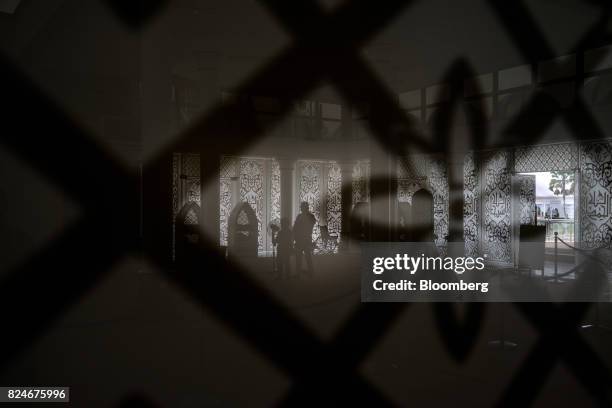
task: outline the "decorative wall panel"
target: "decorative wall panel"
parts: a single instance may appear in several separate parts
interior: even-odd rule
[[[197,203],[199,208],[201,204],[200,171],[200,159],[199,154],[183,153],[174,153],[172,157],[172,188],[171,192],[172,212],[172,254],[173,260],[175,255],[175,233],[176,229],[175,222],[176,217],[181,209],[187,204],[191,202]],[[186,223],[198,223],[199,216],[190,212],[187,216]]]
[[[422,188],[429,189],[425,182],[418,182],[413,180],[407,179],[398,179],[398,201],[407,203],[412,204],[412,197],[416,191]]]
[[[196,202],[200,207],[200,159],[198,154],[185,154],[173,153],[172,168],[172,200],[173,220],[184,205],[190,202]]]
[[[340,166],[335,162],[328,165],[328,177],[327,212],[327,221],[328,231],[330,234],[334,234],[338,237],[340,237],[341,229],[341,193],[342,183]]]
[[[445,247],[448,234],[449,218],[449,191],[446,167],[446,163],[439,159],[425,155],[416,155],[404,158],[400,158],[398,162],[398,186],[397,197],[399,202],[406,202],[411,203],[413,194],[418,190],[422,188],[426,189],[432,193],[434,209],[434,233],[437,235],[436,244],[439,248]]]
[[[225,156],[221,158],[220,169],[220,177],[223,179],[230,179],[233,177],[238,177],[239,173],[238,174],[238,169],[239,159],[235,157],[227,157]]]
[[[431,186],[428,179],[430,172],[431,157],[423,155],[412,155],[414,156],[398,158],[398,170],[397,174],[398,180],[398,189],[397,193],[399,202],[403,202],[412,203],[412,195],[419,189],[424,188],[431,191]]]
[[[280,168],[278,160],[271,160],[271,205],[270,222],[278,223],[280,226],[281,202],[281,194],[280,190],[281,186],[280,173]]]
[[[445,247],[449,230],[449,189],[446,162],[436,159],[431,161],[429,183],[433,195],[434,215],[434,232],[437,237],[435,242],[438,247]]]
[[[398,160],[398,179],[426,179],[430,172],[431,157],[426,155],[413,155],[408,157],[403,157]]]
[[[227,245],[229,216],[234,205],[240,202],[248,202],[255,212],[258,220],[258,252],[261,254],[272,249],[268,226],[270,222],[280,223],[280,170],[279,163],[273,159],[241,157],[223,157],[221,161],[220,176],[220,245]],[[232,183],[238,183],[236,189],[239,196],[232,198]]]
[[[251,159],[241,158],[240,163],[240,201],[248,203],[255,212],[258,222],[258,252],[263,252],[264,248],[264,234],[262,223],[265,219],[265,213],[266,209],[264,205],[265,201],[264,184],[264,159]]]
[[[184,222],[185,225],[197,225],[199,217],[196,213],[194,209],[193,208],[188,211],[188,212],[185,217]]]
[[[555,170],[575,170],[578,166],[578,145],[574,143],[566,143],[564,144],[557,144],[534,146],[517,148],[515,152],[515,172],[547,172]]]
[[[196,202],[200,207],[200,158],[198,154],[183,154],[177,153],[173,155],[173,207],[174,213],[174,217],[184,205],[190,202]]]
[[[484,232],[482,245],[484,253],[488,255],[488,260],[510,263],[512,259],[511,208],[511,183],[509,170],[511,155],[508,151],[489,152],[485,157],[482,164],[483,170],[483,226]]]
[[[199,206],[201,205],[200,194],[200,182],[199,178],[192,180],[188,180],[186,188],[187,189],[186,194],[187,194],[186,201],[189,202],[196,202]]]
[[[232,206],[231,205],[231,181],[228,179],[221,179],[220,182],[220,246],[228,246],[228,221]]]
[[[591,248],[607,244],[612,240],[612,204],[611,200],[612,192],[612,144],[608,142],[581,144],[580,161],[581,183],[580,187],[581,207],[581,233],[583,246]]]
[[[355,164],[353,169],[352,178],[352,204],[354,205],[359,202],[369,202],[370,198],[369,189],[370,167],[370,161],[360,161]]]
[[[180,178],[180,154],[176,153],[173,154],[172,167],[172,222],[174,223],[179,210],[180,196],[179,188]]]
[[[300,161],[298,164],[298,197],[299,203],[304,202],[308,202],[311,211],[314,215],[317,222],[315,225],[313,232],[313,241],[318,240],[320,233],[319,229],[320,203],[322,198],[321,189],[321,185],[322,169],[323,163],[310,161]]]
[[[238,169],[239,161],[237,158],[231,157],[224,157],[221,159],[220,170],[220,245],[224,246],[228,246],[228,224],[229,218],[232,208],[231,185],[231,179],[239,175]]]
[[[183,158],[182,163],[182,174],[187,177],[199,177],[200,165],[200,159],[199,154],[183,154],[182,157]]]
[[[172,220],[171,218],[172,226],[172,260],[174,260],[176,256],[176,217],[179,211],[180,194],[179,190],[180,170],[180,154],[173,154],[172,167],[172,192],[171,190],[172,198]]]
[[[536,208],[535,197],[536,179],[535,175],[518,175],[519,193],[520,217],[520,225],[535,225],[535,209]]]
[[[464,161],[464,207],[463,211],[464,215],[464,236],[466,256],[478,257],[479,249],[480,226],[479,222],[480,194],[479,177],[478,166],[473,153],[468,153]]]
[[[318,241],[320,237],[320,225],[326,225],[330,234],[336,234],[339,238],[341,230],[341,193],[342,183],[340,166],[335,162],[302,161],[298,161],[297,168],[297,181],[298,203],[305,201],[309,203],[310,210],[315,217],[316,221],[313,231],[312,241]],[[322,221],[321,217],[326,217]]]

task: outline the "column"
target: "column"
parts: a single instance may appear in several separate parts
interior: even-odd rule
[[[353,206],[352,199],[352,176],[354,163],[350,161],[341,161],[339,163],[341,174],[342,185],[341,194],[341,225],[340,250],[348,250],[350,244],[349,240],[350,236],[350,219]]]
[[[389,154],[380,147],[372,146],[371,175],[371,196],[370,200],[371,206],[371,219],[370,223],[371,233],[371,240],[375,242],[387,242],[393,240],[392,215],[395,211],[397,184],[396,168],[392,166],[395,161]]]
[[[462,150],[448,156],[447,176],[449,187],[449,233],[448,242],[460,242],[464,241],[464,179],[463,169],[466,152]]]
[[[220,244],[220,199],[221,154],[215,149],[211,149],[205,142],[209,137],[221,137],[218,135],[202,135],[202,143],[197,144],[200,157],[201,205],[200,226],[206,237],[205,242],[210,242],[216,249]],[[220,56],[216,54],[199,52],[193,56],[198,63],[198,110],[199,114],[194,117],[195,122],[199,119],[201,115],[209,111],[211,107],[220,102],[221,94],[218,84],[219,71],[218,66]]]
[[[201,204],[200,227],[205,232],[205,236],[215,248],[219,246],[220,242],[220,170],[221,158],[216,155],[212,157],[204,155],[206,154],[201,152],[200,163],[201,197]]]
[[[339,250],[344,251],[349,249],[351,233],[350,228],[350,221],[353,207],[352,198],[352,180],[354,163],[344,151],[339,162],[342,186],[341,191],[341,232]],[[353,130],[352,107],[347,103],[342,105],[341,119],[342,127],[342,135],[343,141],[349,146],[353,137]]]
[[[439,136],[440,140],[446,140],[447,146],[440,146],[446,149],[447,171],[446,170],[449,192],[449,211],[448,242],[464,242],[464,166],[467,149],[478,145],[478,140],[481,136],[478,134],[478,130],[472,125],[470,125],[470,117],[466,112],[464,113],[469,126],[461,127],[449,125]],[[463,98],[464,82],[460,81],[451,83],[451,101],[455,104],[455,111],[460,107],[460,102]]]
[[[294,192],[293,184],[295,168],[295,160],[288,158],[279,158],[280,177],[281,189],[280,187],[281,201],[281,218],[287,218],[293,224],[293,216],[292,212],[293,204],[293,190]]]

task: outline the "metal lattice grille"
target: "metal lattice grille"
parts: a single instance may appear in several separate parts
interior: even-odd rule
[[[6,366],[12,357],[43,333],[52,321],[96,283],[121,256],[140,247],[134,220],[138,219],[138,205],[124,200],[133,195],[138,178],[100,149],[22,75],[6,60],[1,69],[4,96],[13,103],[6,107],[5,125],[23,131],[4,135],[2,143],[64,189],[65,193],[83,205],[83,218],[7,277],[0,288],[0,311],[3,323],[12,330],[2,338],[0,362]],[[210,268],[232,272],[209,275],[204,280],[200,271],[185,270],[165,275],[230,326],[277,366],[294,377],[295,383],[284,403],[325,400],[350,400],[364,404],[383,404],[388,402],[382,393],[359,375],[360,362],[404,309],[405,305],[384,307],[360,306],[330,343],[321,342],[235,266],[227,263],[215,250],[203,247],[201,256]],[[364,96],[372,101],[369,124],[372,135],[384,145],[405,157],[410,146],[429,147],[420,134],[406,131],[406,146],[398,146],[393,138],[399,125],[408,130],[411,124],[358,53],[363,43],[410,3],[392,1],[370,5],[354,0],[327,14],[313,2],[262,2],[296,38],[296,44],[281,58],[275,59],[242,85],[246,88],[256,88],[283,74],[298,84],[286,96],[297,101],[325,75],[348,100],[358,103]],[[540,336],[501,394],[501,406],[524,406],[534,401],[557,360],[562,360],[600,405],[609,405],[610,372],[575,329],[591,305],[585,304],[516,304],[516,308],[536,329]],[[518,146],[537,142],[548,125],[559,117],[566,122],[576,139],[601,139],[605,136],[580,98],[566,109],[552,109],[543,114],[537,109],[545,96],[536,91],[507,129]],[[527,62],[553,58],[555,54],[523,3],[490,0],[491,9]],[[478,336],[478,330],[465,334],[443,304],[435,307],[441,335],[452,356],[465,359]],[[235,117],[239,107],[232,105],[225,110],[215,108],[197,120],[194,129],[181,136],[180,145],[197,145],[203,135],[225,136],[219,124],[221,118]],[[166,2],[154,1],[143,3],[108,1],[111,6],[123,20],[137,29]],[[602,1],[602,16],[578,41],[572,51],[582,51],[596,38],[612,39],[607,30],[610,12]],[[261,135],[264,129],[255,127],[238,135],[232,135],[236,154]],[[302,68],[311,61],[310,49],[317,45],[332,50],[326,63],[308,70]],[[161,168],[168,173],[167,152],[180,151],[177,144],[145,163],[145,172]],[[38,134],[32,115],[43,122],[52,138],[41,138],[34,144],[27,143],[22,134]],[[250,314],[229,306],[218,293],[232,293],[251,306]],[[504,200],[491,199],[493,173],[485,169],[485,205],[498,205]],[[76,174],[68,162],[87,168],[100,177],[98,183],[89,183],[91,175]],[[165,264],[168,256],[148,247],[145,254],[160,266]],[[464,65],[458,63],[449,70],[465,77]],[[299,353],[282,354],[283,348],[289,341]],[[364,88],[357,91],[352,88],[351,77],[359,79]],[[274,336],[261,335],[260,327],[274,327]],[[317,27],[317,36],[310,35],[309,27]],[[160,215],[166,224],[170,209]],[[470,314],[482,320],[482,312]],[[550,317],[567,316],[563,321]],[[485,143],[482,134],[477,142]],[[283,89],[282,77],[277,85]]]

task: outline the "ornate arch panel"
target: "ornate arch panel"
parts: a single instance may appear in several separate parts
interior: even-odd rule
[[[445,247],[449,230],[449,188],[448,183],[446,163],[441,160],[436,159],[431,161],[429,184],[433,194],[434,216],[434,231],[437,236],[435,244],[439,247]]]
[[[342,183],[340,166],[335,162],[327,162],[299,160],[297,164],[297,204],[304,201],[309,202],[310,210],[314,215],[316,220],[312,238],[316,242],[320,236],[320,225],[327,225],[329,233],[340,235],[341,229],[341,193]],[[322,215],[325,219],[321,220]]]
[[[359,202],[369,202],[370,200],[369,182],[370,176],[370,161],[358,161],[355,165],[353,169],[352,176],[352,204],[354,205]]]
[[[240,201],[248,203],[255,212],[258,222],[258,252],[263,252],[264,248],[264,240],[262,228],[262,224],[265,214],[265,199],[264,190],[265,186],[264,173],[264,159],[254,159],[240,158]]]
[[[520,225],[532,225],[535,223],[536,197],[536,179],[535,175],[518,175],[519,190],[520,220]]]
[[[200,165],[200,159],[199,154],[183,153],[174,153],[172,157],[172,222],[172,256],[175,257],[176,236],[176,217],[184,206],[191,203],[197,204],[198,208],[201,204]],[[199,214],[195,217],[190,218],[196,221],[199,218]]]
[[[270,221],[276,223],[280,226],[281,204],[281,190],[280,192],[281,181],[280,166],[278,160],[271,160],[271,206]]]
[[[220,245],[224,246],[228,246],[228,223],[230,214],[232,209],[231,182],[232,178],[239,176],[239,159],[232,157],[222,157],[220,167]]]
[[[221,161],[220,178],[220,245],[228,245],[228,221],[233,206],[239,202],[248,202],[255,212],[258,220],[258,250],[260,254],[271,249],[271,239],[268,235],[268,223],[273,222],[280,223],[280,168],[278,163],[275,159],[240,157],[223,157]],[[232,197],[232,179],[238,183],[237,192],[239,197]]]
[[[187,154],[175,153],[173,157],[172,200],[173,212],[173,217],[175,217],[179,210],[187,203],[194,202],[201,206],[200,187],[200,159],[199,154]]]
[[[483,240],[482,245],[484,253],[488,255],[488,260],[506,263],[512,263],[511,205],[511,180],[510,175],[511,155],[509,151],[486,152],[482,165],[483,183]]]
[[[342,183],[340,166],[337,163],[333,162],[328,166],[328,176],[327,215],[327,224],[329,233],[334,234],[338,237],[340,237],[341,229],[341,193]]]
[[[398,162],[398,186],[397,197],[399,202],[404,202],[411,203],[413,194],[418,190],[422,188],[426,189],[432,193],[434,202],[434,233],[437,235],[436,244],[439,248],[445,247],[448,233],[449,213],[449,191],[446,167],[446,163],[442,160],[426,155],[416,155],[404,158],[400,158]]]
[[[581,211],[581,237],[583,245],[590,248],[609,243],[612,239],[612,142],[597,142],[580,145],[580,165],[581,183],[580,187]]]
[[[317,222],[315,225],[313,232],[313,240],[317,240],[320,234],[319,229],[320,205],[322,197],[321,185],[322,181],[322,169],[323,163],[312,161],[298,161],[298,205],[302,202],[308,202],[311,211],[314,215]]]
[[[523,147],[515,149],[515,172],[546,172],[556,170],[575,170],[578,166],[578,145],[574,143],[566,143],[562,144],[557,144]]]
[[[481,196],[480,198],[480,191],[478,165],[474,153],[471,152],[466,155],[464,162],[464,231],[465,251],[467,256],[478,256],[479,251],[480,231],[480,223],[479,212]]]

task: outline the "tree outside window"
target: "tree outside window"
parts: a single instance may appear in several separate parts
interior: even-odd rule
[[[566,201],[566,196],[570,196],[574,194],[575,188],[575,174],[572,172],[554,171],[550,173],[551,177],[549,185],[549,189],[554,195],[562,197],[563,211],[563,218],[568,218],[567,214]]]

